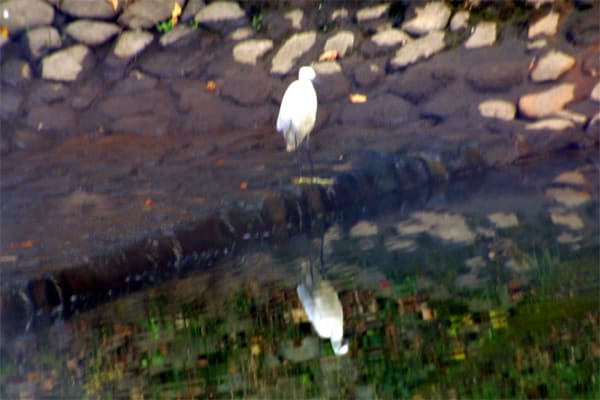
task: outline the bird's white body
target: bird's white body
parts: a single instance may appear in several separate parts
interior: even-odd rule
[[[321,338],[330,339],[333,350],[336,355],[345,355],[348,351],[348,345],[344,340],[343,336],[344,332],[343,325],[343,309],[337,293],[329,281],[325,280],[315,271],[305,271],[303,280],[297,288],[297,292],[303,307],[314,329]]]
[[[286,150],[289,152],[294,151],[306,138],[307,142],[316,120],[317,106],[317,96],[312,81],[317,76],[313,68],[304,66],[300,68],[298,80],[291,83],[285,91],[281,104],[277,120],[277,130],[283,134],[286,144]]]

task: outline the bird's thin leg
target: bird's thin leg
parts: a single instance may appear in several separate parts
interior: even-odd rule
[[[307,156],[309,161],[310,167],[310,175],[311,173],[310,180],[311,185],[314,181],[315,176],[314,171],[314,166],[311,154],[310,144],[309,140],[309,136],[307,136],[306,139],[306,144]]]
[[[299,181],[302,176],[302,170],[301,161],[298,154],[298,148],[297,135],[294,135],[294,140],[295,146],[294,150],[296,163],[297,165],[299,174],[298,177]]]

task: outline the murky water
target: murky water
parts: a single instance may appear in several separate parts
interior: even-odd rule
[[[573,159],[568,163],[491,173],[477,182],[468,181],[408,202],[390,201],[338,217],[338,222],[324,230],[316,220],[312,237],[296,237],[278,244],[258,245],[217,265],[106,304],[63,321],[19,335],[3,344],[0,380],[1,398],[54,396],[80,398],[469,398],[527,397],[594,398],[600,397],[599,366],[600,354],[598,292],[599,288],[598,163]],[[350,346],[347,355],[335,355],[329,340],[317,337],[296,291],[306,275],[306,265],[320,270],[342,305],[344,336]]]

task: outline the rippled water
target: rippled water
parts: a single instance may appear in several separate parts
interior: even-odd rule
[[[0,392],[3,398],[56,396],[79,398],[423,398],[571,397],[596,398],[600,395],[599,371],[600,345],[597,335],[599,323],[598,169],[596,163],[582,160],[566,166],[508,170],[490,174],[480,181],[455,185],[408,202],[389,202],[340,216],[337,223],[323,230],[317,220],[312,235],[254,247],[215,266],[117,300],[47,327],[18,336],[2,349]],[[307,319],[295,287],[302,281],[302,264],[320,267],[340,298],[349,353],[336,357],[328,340],[318,338]]]

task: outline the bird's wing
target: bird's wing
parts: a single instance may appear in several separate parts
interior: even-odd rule
[[[293,81],[288,87],[285,92],[281,103],[277,121],[277,130],[284,133],[288,131],[291,128],[295,112],[298,108],[298,98],[300,95],[300,88],[299,81]]]

